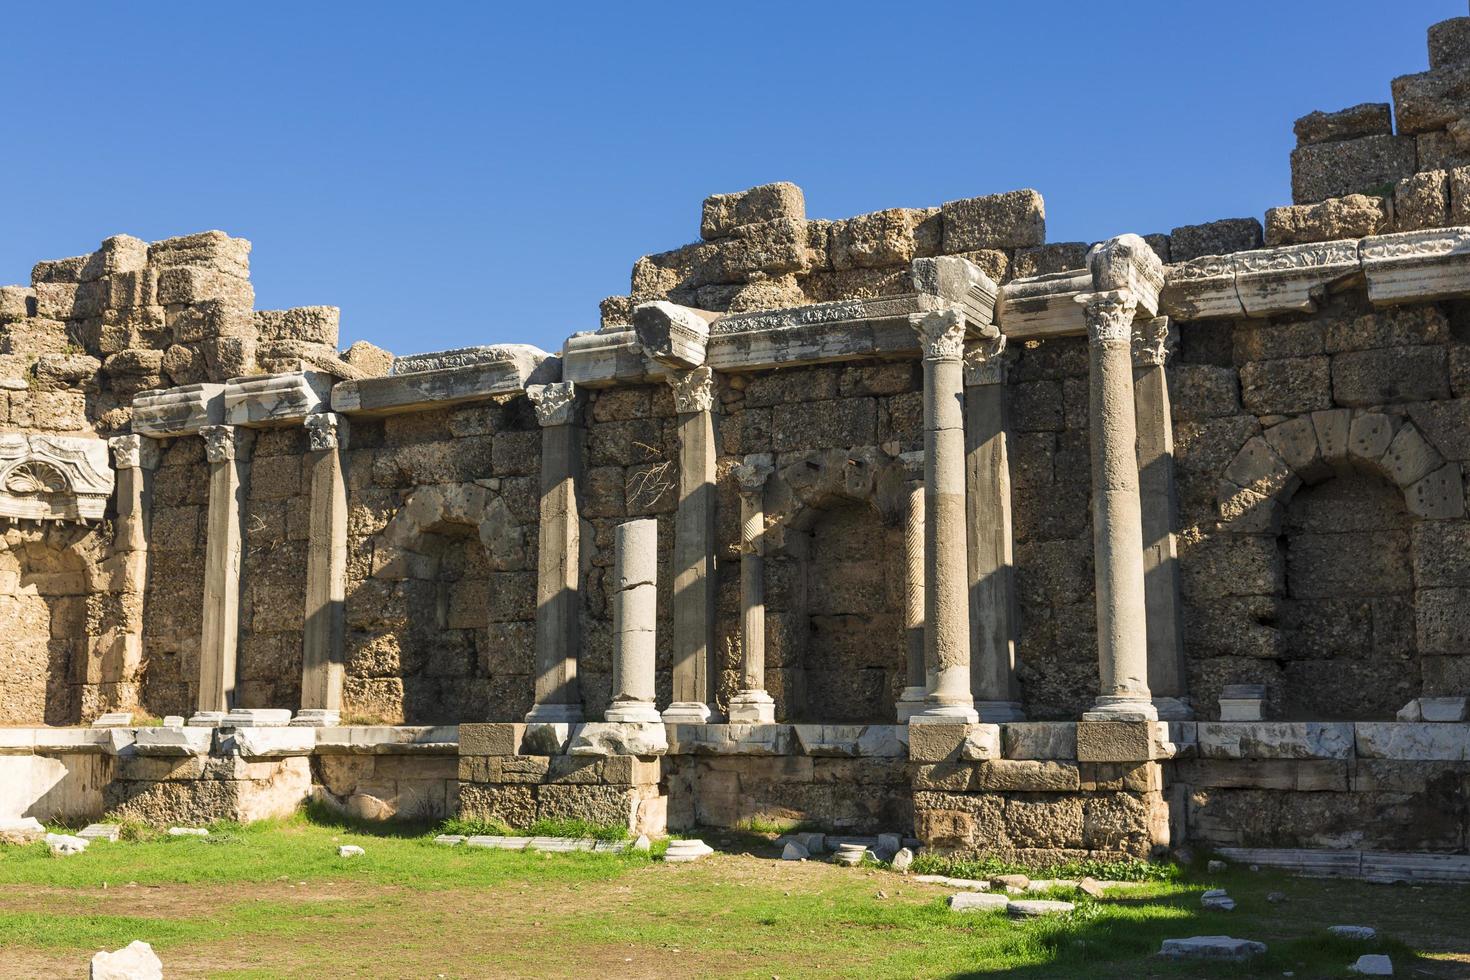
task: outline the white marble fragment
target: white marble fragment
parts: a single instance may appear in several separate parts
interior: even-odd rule
[[[179,836],[208,837],[210,832],[204,828],[199,828],[181,827],[175,826],[168,829],[167,833],[171,836]]]
[[[1265,953],[1267,948],[1265,944],[1256,941],[1216,935],[1164,940],[1158,955],[1165,958],[1178,959],[1208,959],[1240,962]]]
[[[114,952],[100,951],[94,955],[90,963],[89,980],[163,980],[162,963],[149,944],[140,940],[135,940],[125,947]]]
[[[88,841],[79,837],[70,835],[47,833],[44,839],[46,845],[52,856],[68,856],[81,853],[87,849]]]
[[[77,836],[88,841],[95,840],[103,840],[115,843],[119,838],[121,830],[120,825],[115,824],[93,823],[78,832]]]
[[[978,911],[989,911],[1005,909],[1009,904],[1009,899],[1003,895],[969,891],[961,891],[949,897],[948,904],[951,910],[959,912]]]
[[[1353,925],[1335,925],[1328,927],[1328,932],[1341,938],[1363,941],[1370,941],[1376,938],[1376,931],[1373,927]]]
[[[355,845],[342,845],[338,847],[338,856],[344,858],[349,858],[362,856],[366,853],[362,847]]]
[[[1030,918],[1072,912],[1076,906],[1070,902],[1051,900],[1030,899],[1008,901],[1006,908],[1008,914],[1017,918]]]
[[[713,849],[698,839],[670,840],[664,860],[671,863],[685,863],[699,860],[713,853]]]
[[[807,848],[800,843],[793,840],[786,843],[782,853],[782,860],[789,861],[799,861],[809,859],[811,855]]]
[[[1350,972],[1361,975],[1370,976],[1394,976],[1394,971],[1390,956],[1382,954],[1364,954],[1353,964],[1348,968]]]
[[[1213,910],[1230,911],[1236,907],[1235,901],[1229,897],[1224,889],[1213,889],[1205,892],[1201,897],[1202,908]]]
[[[906,847],[898,850],[892,859],[891,864],[892,870],[899,873],[906,873],[911,866],[915,856],[913,851]]]

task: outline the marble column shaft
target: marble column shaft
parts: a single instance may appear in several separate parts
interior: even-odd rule
[[[673,699],[663,716],[667,722],[698,722],[710,721],[714,699],[714,604],[715,468],[717,450],[713,426],[713,373],[707,366],[669,375],[677,413],[679,452],[679,490],[673,547],[673,592],[672,603]]]
[[[115,570],[108,578],[107,592],[142,595],[147,587],[148,565],[148,532],[151,509],[153,475],[160,462],[159,444],[156,440],[140,435],[125,435],[108,440],[114,456],[116,479],[116,517],[113,544]],[[122,606],[127,612],[120,638],[122,656],[88,657],[87,683],[107,684],[135,680],[142,663],[142,605],[124,602]],[[119,648],[115,644],[111,649],[115,655]],[[119,699],[117,707],[128,707]]]
[[[734,471],[741,502],[741,687],[731,699],[729,715],[731,723],[769,723],[775,720],[774,703],[766,689],[765,666],[765,596],[764,592],[765,516],[764,495],[767,479],[774,470],[772,457],[766,453],[747,457]]]
[[[926,665],[924,628],[926,595],[925,578],[925,485],[923,479],[924,453],[904,453],[901,460],[909,478],[905,481],[902,509],[904,564],[904,598],[905,684],[897,706],[897,719],[900,724],[906,723],[915,713],[923,710],[931,679]]]
[[[612,569],[614,650],[611,705],[604,715],[611,722],[660,722],[660,716],[655,704],[656,629],[657,615],[657,520],[648,518],[620,524],[615,531],[614,565]]]
[[[196,708],[202,712],[227,712],[232,706],[236,684],[239,629],[239,608],[242,579],[242,524],[248,485],[251,432],[228,424],[202,427],[209,470],[209,493],[206,523],[206,544],[199,689]]]
[[[965,317],[958,309],[945,309],[915,318],[923,355],[924,384],[926,593],[925,598],[925,669],[933,673],[924,711],[914,715],[910,721],[976,722],[971,693],[967,538],[965,515],[965,451],[962,354],[965,335]]]
[[[577,390],[571,381],[527,387],[527,395],[534,406],[542,434],[535,657],[534,706],[527,716],[527,722],[572,723],[582,721],[583,711],[577,675],[577,656],[580,643],[579,613],[580,527],[577,492],[581,476],[584,437]]]
[[[301,702],[303,713],[318,712],[325,721],[328,713],[340,712],[345,665],[345,583],[347,559],[347,499],[343,468],[348,429],[347,417],[332,413],[309,414],[304,421],[309,443],[305,466],[309,475],[310,504],[303,639]]]
[[[981,722],[1023,721],[1015,670],[1019,617],[1015,583],[1011,486],[1008,453],[1008,396],[1006,382],[1009,359],[1004,336],[998,336],[970,345],[965,354],[966,461],[968,493],[966,500],[969,555],[972,691]]]
[[[1136,300],[1127,289],[1083,294],[1077,301],[1084,303],[1090,343],[1090,428],[1094,556],[1100,683],[1099,698],[1085,717],[1135,720],[1155,718],[1148,682],[1147,626],[1138,467],[1135,448],[1136,436],[1131,340]]]

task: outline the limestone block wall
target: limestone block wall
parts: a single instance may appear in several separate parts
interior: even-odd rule
[[[348,446],[348,561],[346,591],[345,715],[375,722],[456,722],[463,719],[520,719],[531,706],[541,434],[524,396],[506,401],[353,421]]]
[[[1463,464],[1470,452],[1462,434],[1470,405],[1461,363],[1470,363],[1459,304],[1431,304],[1375,310],[1352,290],[1330,300],[1319,313],[1254,322],[1187,324],[1170,375],[1180,499],[1180,554],[1190,689],[1204,717],[1210,717],[1222,683],[1266,682],[1272,710],[1287,718],[1386,718],[1414,696],[1462,693],[1470,681],[1470,625],[1461,622],[1466,522]]]
[[[203,439],[184,437],[169,441],[160,454],[160,464],[153,477],[153,495],[149,539],[148,583],[145,599],[142,636],[143,652],[138,708],[157,716],[190,714],[197,702],[205,565],[206,512],[208,503],[208,465],[205,460]]]

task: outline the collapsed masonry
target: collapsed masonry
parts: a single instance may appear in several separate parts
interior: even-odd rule
[[[972,849],[1139,855],[1168,840],[1467,853],[1470,830],[1470,522],[1465,507],[1470,415],[1470,17],[1430,29],[1431,71],[1394,81],[1395,103],[1300,119],[1290,207],[1248,218],[1087,243],[1045,243],[1042,197],[1030,190],[830,221],[807,219],[800,189],[781,183],[706,199],[698,243],[637,260],[629,295],[604,301],[600,330],[570,336],[559,355],[509,344],[396,358],[362,343],[339,353],[335,309],[253,311],[246,242],[213,232],[150,244],[114,237],[94,254],[37,265],[31,286],[0,288],[0,357],[9,432],[0,436],[0,515],[11,519],[0,555],[0,620],[9,639],[0,714],[10,724],[70,725],[116,710],[192,716],[199,729],[73,742],[39,729],[7,750],[35,758],[101,752],[69,806],[191,819],[275,793],[280,770],[300,789],[304,758],[323,793],[377,813],[420,808],[507,820],[580,814],[648,829],[776,815],[858,829],[915,828],[929,844]],[[1269,724],[1208,722],[1226,685],[1264,685]],[[291,708],[303,730],[241,738],[252,709]]]

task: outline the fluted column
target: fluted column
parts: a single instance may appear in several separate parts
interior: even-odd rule
[[[337,725],[340,719],[345,662],[345,584],[347,557],[347,498],[342,466],[348,431],[347,416],[330,413],[309,414],[304,420],[309,443],[305,464],[309,475],[310,507],[304,617],[301,698],[300,707],[293,725]]]
[[[714,624],[715,447],[712,412],[714,397],[713,374],[708,366],[669,374],[678,420],[679,458],[679,490],[673,547],[672,645],[673,649],[672,703],[662,712],[664,721],[702,723],[710,720],[714,698],[713,642]]]
[[[1010,358],[1003,335],[970,344],[965,353],[966,467],[968,491],[966,501],[969,566],[972,691],[980,721],[989,723],[1024,720],[1015,673],[1018,616],[1014,570],[1011,485],[1007,445],[1008,409],[1006,378]]]
[[[615,646],[614,651],[611,704],[605,714],[606,721],[628,723],[658,723],[661,719],[655,704],[656,629],[657,611],[657,520],[649,518],[622,523],[616,528],[612,588],[613,622]]]
[[[896,705],[897,720],[901,724],[907,723],[915,713],[924,710],[929,686],[929,679],[925,658],[924,622],[925,618],[925,513],[924,452],[911,452],[900,455],[900,462],[905,472],[902,507],[904,566],[905,570],[904,593],[905,686]]]
[[[249,472],[249,450],[252,442],[249,430],[227,425],[202,426],[200,433],[204,439],[209,470],[209,480],[200,669],[197,709],[203,721],[230,710],[235,695],[239,628],[239,608],[242,574],[242,527]]]
[[[971,695],[967,539],[965,521],[965,442],[963,418],[963,349],[966,319],[958,308],[946,308],[916,317],[914,324],[919,334],[924,374],[926,591],[925,596],[925,669],[932,674],[924,710],[913,715],[910,722],[973,722],[978,720]]]
[[[1131,346],[1132,324],[1138,301],[1129,289],[1116,289],[1080,295],[1077,301],[1084,304],[1090,347],[1090,427],[1095,584],[1100,682],[1099,695],[1084,720],[1149,720],[1157,718],[1148,686],[1147,626],[1138,467],[1135,451],[1136,437]]]
[[[1162,720],[1186,720],[1194,717],[1187,695],[1178,561],[1176,552],[1177,498],[1174,471],[1171,412],[1165,366],[1178,338],[1167,317],[1135,320],[1132,341],[1134,394],[1147,619],[1148,681],[1154,706]]]
[[[741,501],[741,686],[730,702],[729,719],[731,723],[770,723],[775,721],[774,703],[765,686],[764,526],[765,522],[764,494],[767,480],[774,468],[770,454],[752,454],[733,470]]]
[[[577,390],[571,381],[528,386],[526,393],[534,407],[542,433],[534,692],[535,702],[525,721],[532,723],[580,723],[583,711],[577,675],[577,656],[580,642],[579,625],[580,527],[577,493],[582,465],[583,431]]]

